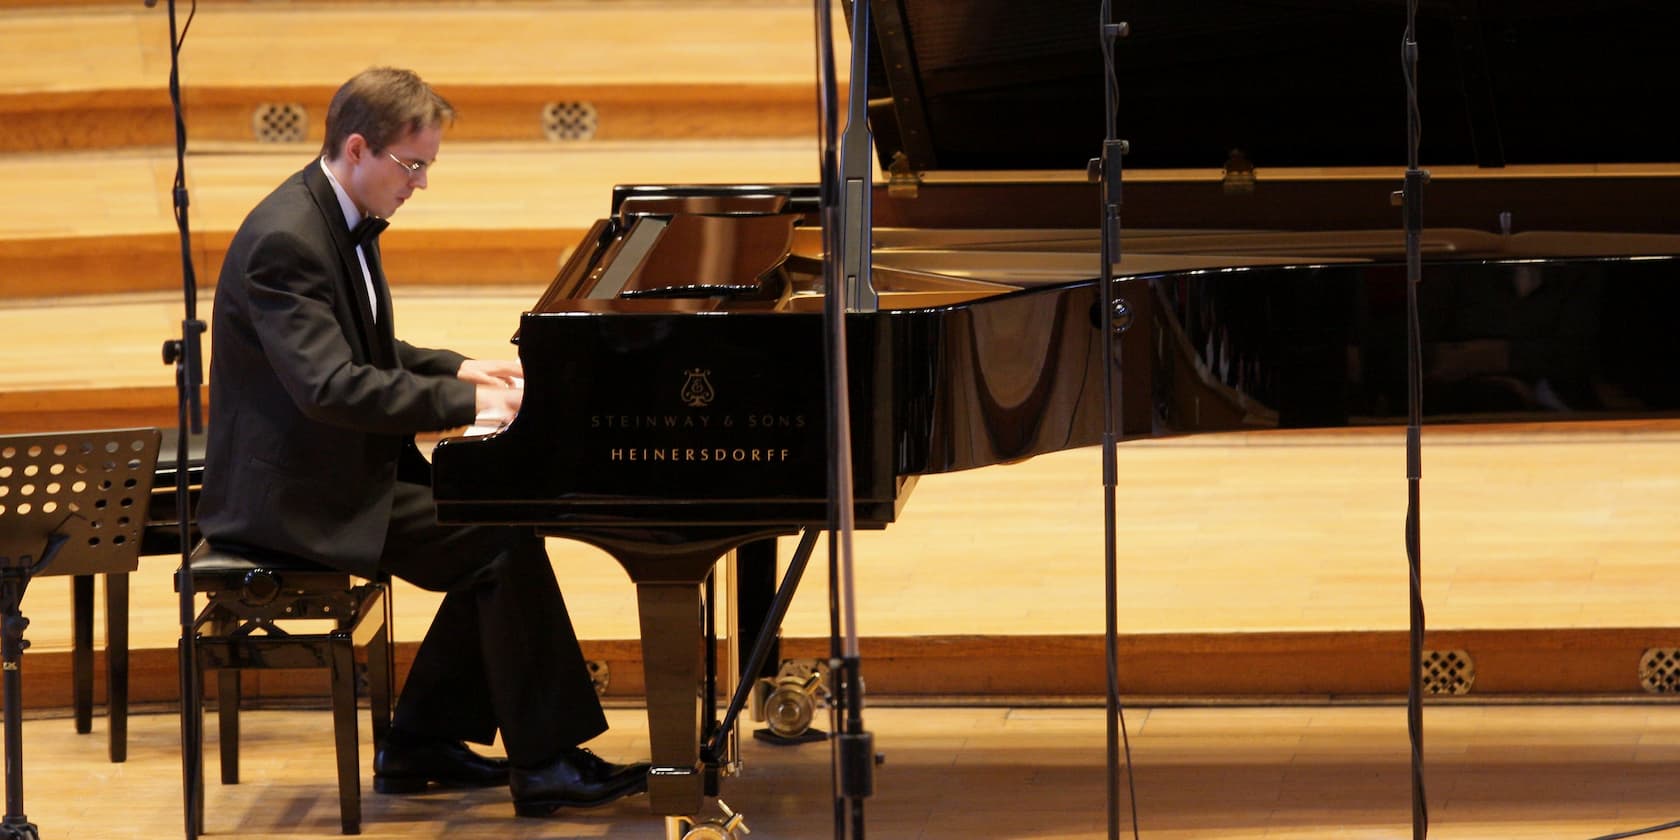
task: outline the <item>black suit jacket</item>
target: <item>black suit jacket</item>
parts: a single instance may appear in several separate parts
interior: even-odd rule
[[[454,377],[464,357],[451,351],[417,348],[394,339],[384,278],[374,271],[380,311],[373,319],[355,249],[337,198],[317,160],[272,191],[248,216],[232,240],[219,277],[212,319],[208,441],[198,525],[210,542],[305,556],[365,577],[374,574],[383,548],[396,481],[423,479],[427,465],[413,444],[414,433],[466,425],[475,418],[474,386]]]

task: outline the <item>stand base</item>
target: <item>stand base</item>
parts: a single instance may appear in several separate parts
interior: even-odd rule
[[[28,822],[26,817],[7,816],[0,824],[0,839],[7,840],[39,840],[38,828],[32,823]]]
[[[754,740],[777,746],[794,746],[809,743],[825,741],[829,740],[829,735],[824,731],[816,729],[808,729],[796,736],[783,736],[768,728],[761,728],[753,731]]]

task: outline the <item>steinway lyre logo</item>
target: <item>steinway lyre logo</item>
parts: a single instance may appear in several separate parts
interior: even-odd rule
[[[680,393],[680,397],[685,404],[691,407],[704,407],[710,404],[715,397],[715,392],[709,380],[709,370],[697,368],[686,370],[685,380]]]

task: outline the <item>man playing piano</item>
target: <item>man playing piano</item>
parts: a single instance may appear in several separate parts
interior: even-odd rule
[[[375,790],[386,793],[417,793],[431,786],[510,786],[518,815],[543,817],[559,808],[596,806],[645,789],[647,764],[613,765],[578,747],[607,728],[542,540],[527,528],[448,527],[437,524],[428,466],[414,444],[415,433],[464,426],[483,414],[507,416],[520,407],[519,362],[471,360],[451,351],[415,347],[394,338],[389,297],[374,235],[416,189],[424,189],[452,108],[412,71],[374,67],[347,81],[331,101],[322,156],[283,182],[248,215],[230,244],[215,296],[210,377],[210,423],[199,525],[215,547],[305,557],[363,577],[389,574],[445,595],[402,688],[389,739],[375,755]],[[499,729],[508,759],[481,757],[464,742],[490,744]]]

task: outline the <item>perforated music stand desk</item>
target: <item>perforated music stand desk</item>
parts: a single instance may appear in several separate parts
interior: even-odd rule
[[[38,830],[23,813],[21,735],[21,654],[28,644],[22,637],[29,621],[22,615],[21,602],[30,578],[40,575],[78,575],[124,573],[136,570],[161,434],[155,427],[30,435],[0,436],[0,656],[3,666],[6,814],[0,824],[0,838],[38,840]]]

